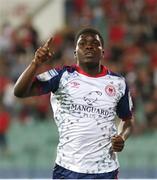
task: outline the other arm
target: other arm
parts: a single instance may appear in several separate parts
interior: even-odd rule
[[[118,135],[112,137],[112,147],[113,151],[118,152],[122,151],[124,147],[124,144],[127,139],[131,134],[133,129],[134,120],[133,119],[132,111],[133,105],[129,90],[127,85],[125,82],[125,92],[123,96],[121,98],[117,105],[117,109],[116,112],[118,116],[121,120],[118,127]]]
[[[122,151],[124,147],[125,142],[130,135],[131,135],[133,128],[133,123],[134,123],[133,119],[134,118],[130,119],[121,120],[118,127],[118,135],[113,137],[112,138],[112,147],[113,151],[118,152]]]

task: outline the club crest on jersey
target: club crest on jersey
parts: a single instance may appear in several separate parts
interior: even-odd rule
[[[116,94],[116,90],[114,86],[112,85],[107,85],[105,88],[105,92],[106,92],[108,96],[115,96]]]

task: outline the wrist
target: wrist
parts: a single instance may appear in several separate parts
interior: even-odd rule
[[[34,67],[36,70],[39,66],[39,63],[35,61],[37,60],[33,59],[30,65]]]
[[[124,143],[126,141],[126,137],[124,135],[120,134],[118,135],[123,139]]]

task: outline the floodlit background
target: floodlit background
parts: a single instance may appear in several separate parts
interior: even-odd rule
[[[53,116],[49,102],[49,94],[39,97],[23,99],[18,99],[13,96],[13,87],[15,82],[21,73],[31,61],[35,50],[47,40],[50,36],[54,36],[55,40],[56,55],[52,63],[46,65],[39,70],[39,73],[56,66],[62,66],[65,64],[73,64],[74,38],[75,33],[81,26],[92,25],[98,28],[104,37],[105,43],[105,57],[103,60],[103,64],[108,66],[112,70],[125,76],[129,85],[134,102],[135,120],[136,123],[133,135],[126,143],[124,151],[119,154],[121,168],[119,178],[157,178],[157,1],[155,0],[0,0],[0,178],[51,178],[51,173],[55,158],[56,148],[58,141],[57,129],[53,120]]]

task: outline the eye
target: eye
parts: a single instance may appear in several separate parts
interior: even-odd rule
[[[93,45],[98,46],[100,46],[100,43],[98,41],[94,41],[93,44]]]
[[[78,44],[81,46],[85,45],[85,42],[84,41],[80,41]]]

